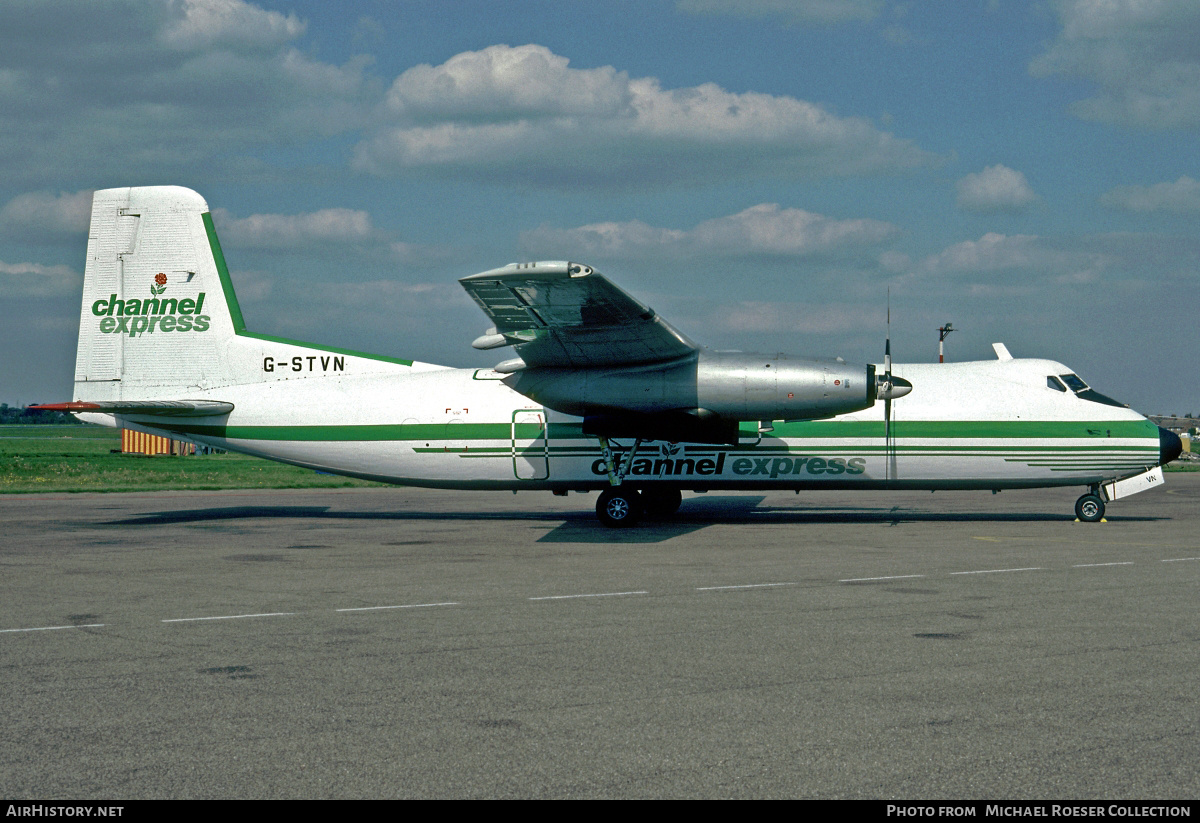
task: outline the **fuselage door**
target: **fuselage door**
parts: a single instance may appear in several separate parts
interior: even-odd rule
[[[548,478],[548,438],[545,412],[541,410],[513,411],[512,426],[512,453],[514,473],[518,479],[538,480]]]

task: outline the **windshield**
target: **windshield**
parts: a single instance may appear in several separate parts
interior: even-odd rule
[[[1055,385],[1060,380],[1080,399],[1117,407],[1128,408],[1127,404],[1123,404],[1116,400],[1093,390],[1075,374],[1063,374],[1058,377],[1048,376],[1047,385],[1062,392],[1061,384]]]
[[[1061,378],[1072,391],[1077,392],[1083,391],[1088,389],[1088,385],[1074,374],[1066,374],[1060,376]]]

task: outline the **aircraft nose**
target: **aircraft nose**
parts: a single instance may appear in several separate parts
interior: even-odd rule
[[[1165,465],[1179,457],[1182,451],[1182,442],[1179,436],[1169,430],[1159,427],[1160,453],[1160,458],[1159,465]]]

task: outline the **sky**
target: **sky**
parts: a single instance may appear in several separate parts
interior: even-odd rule
[[[0,0],[0,346],[0,401],[13,405],[70,400],[91,191],[116,186],[181,185],[198,190],[210,206],[249,330],[450,366],[489,366],[513,355],[469,347],[490,323],[455,281],[511,262],[567,259],[595,267],[696,341],[709,347],[880,362],[889,325],[897,362],[935,362],[939,327],[951,321],[947,360],[992,359],[992,342],[1003,341],[1014,356],[1061,360],[1097,389],[1147,413],[1200,413],[1197,314],[1200,262],[1200,4],[1193,0],[345,0]]]

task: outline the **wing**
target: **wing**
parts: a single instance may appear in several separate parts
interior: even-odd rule
[[[673,360],[698,352],[698,347],[654,312],[589,267],[568,262],[541,262],[512,265],[463,278],[459,281],[496,326],[472,344],[481,350],[512,344],[523,362],[501,364],[511,371],[526,367],[559,367],[572,368],[643,364]]]

